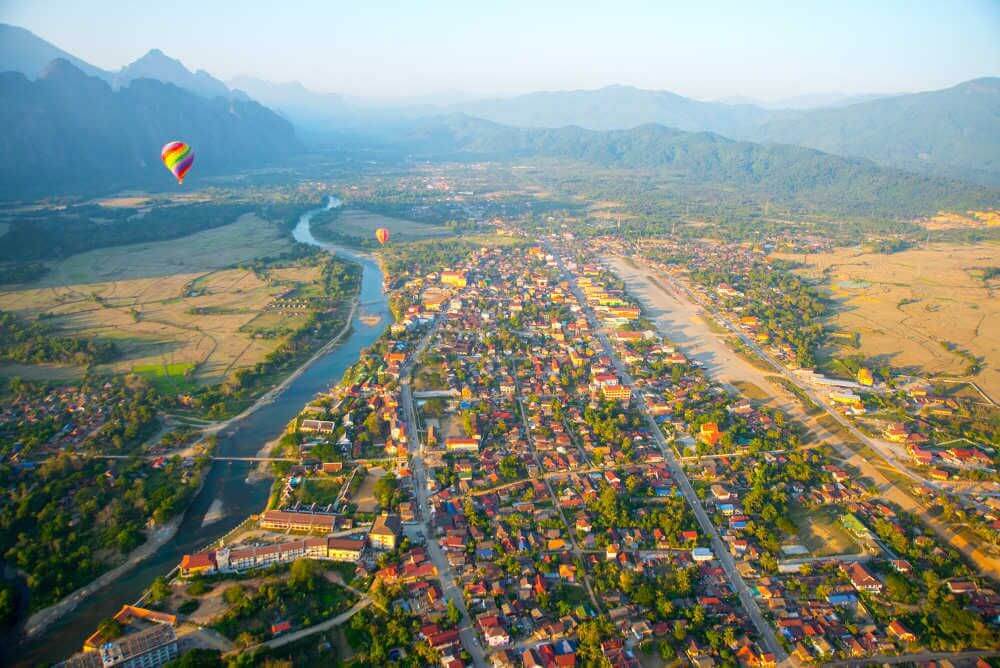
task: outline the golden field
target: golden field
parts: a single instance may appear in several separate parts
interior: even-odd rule
[[[274,298],[295,288],[304,289],[319,278],[319,267],[272,268],[263,277],[232,265],[292,248],[290,242],[275,225],[247,214],[234,223],[174,240],[107,248],[79,254],[56,263],[42,281],[17,289],[0,291],[0,308],[31,319],[46,313],[48,323],[68,334],[114,340],[125,354],[107,369],[179,375],[190,369],[196,383],[217,383],[234,370],[257,363],[284,339],[282,332],[294,327],[306,317],[303,313],[267,309]],[[45,378],[60,377],[76,369],[7,365],[0,373]]]
[[[1000,266],[1000,244],[988,242],[968,245],[937,244],[887,255],[861,252],[854,248],[812,255],[784,255],[785,259],[807,264],[800,274],[820,280],[839,305],[834,324],[846,333],[860,332],[861,353],[897,367],[929,375],[961,377],[968,363],[958,354],[946,350],[941,343],[949,343],[982,359],[984,369],[973,379],[996,401],[1000,397],[1000,278],[984,281],[983,268]]]

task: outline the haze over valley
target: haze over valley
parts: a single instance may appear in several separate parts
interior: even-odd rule
[[[1000,662],[1000,11],[980,0],[945,5],[620,3],[620,7],[455,4],[444,0],[408,7],[202,3],[54,3],[11,2],[0,8],[0,524],[0,664],[16,666],[401,666],[416,667],[943,665],[983,668]]]

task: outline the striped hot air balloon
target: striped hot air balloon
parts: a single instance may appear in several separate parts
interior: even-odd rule
[[[378,228],[375,232],[375,237],[383,246],[389,239],[389,231],[385,228]]]
[[[182,184],[184,177],[191,167],[194,159],[194,154],[189,145],[180,141],[172,141],[163,146],[161,153],[161,157],[164,164],[174,175],[178,179],[178,184]]]

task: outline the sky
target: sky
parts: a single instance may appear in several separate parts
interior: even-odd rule
[[[95,0],[0,0],[0,21],[22,26],[78,57],[105,69],[117,69],[156,47],[193,69],[203,69],[224,80],[240,73],[279,82],[297,80],[312,90],[381,99],[402,99],[433,95],[504,96],[539,90],[565,90],[619,84],[666,90],[701,99],[740,97],[772,100],[817,93],[890,93],[943,88],[974,77],[1000,75],[1000,0],[759,1],[691,2],[617,0],[605,3],[520,1],[408,2],[293,0],[289,2],[177,0],[167,2]]]

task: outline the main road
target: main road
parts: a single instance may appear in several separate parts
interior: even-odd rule
[[[640,395],[632,377],[614,349],[579,287],[575,275],[566,270],[562,256],[546,244],[557,261],[575,296],[608,357],[612,362],[621,379],[633,391],[650,430],[683,494],[693,511],[701,529],[710,538],[713,552],[723,568],[766,649],[773,654],[779,663],[789,662],[789,656],[778,640],[771,625],[767,622],[739,572],[732,557],[704,508],[686,474],[646,406],[644,398]]]

